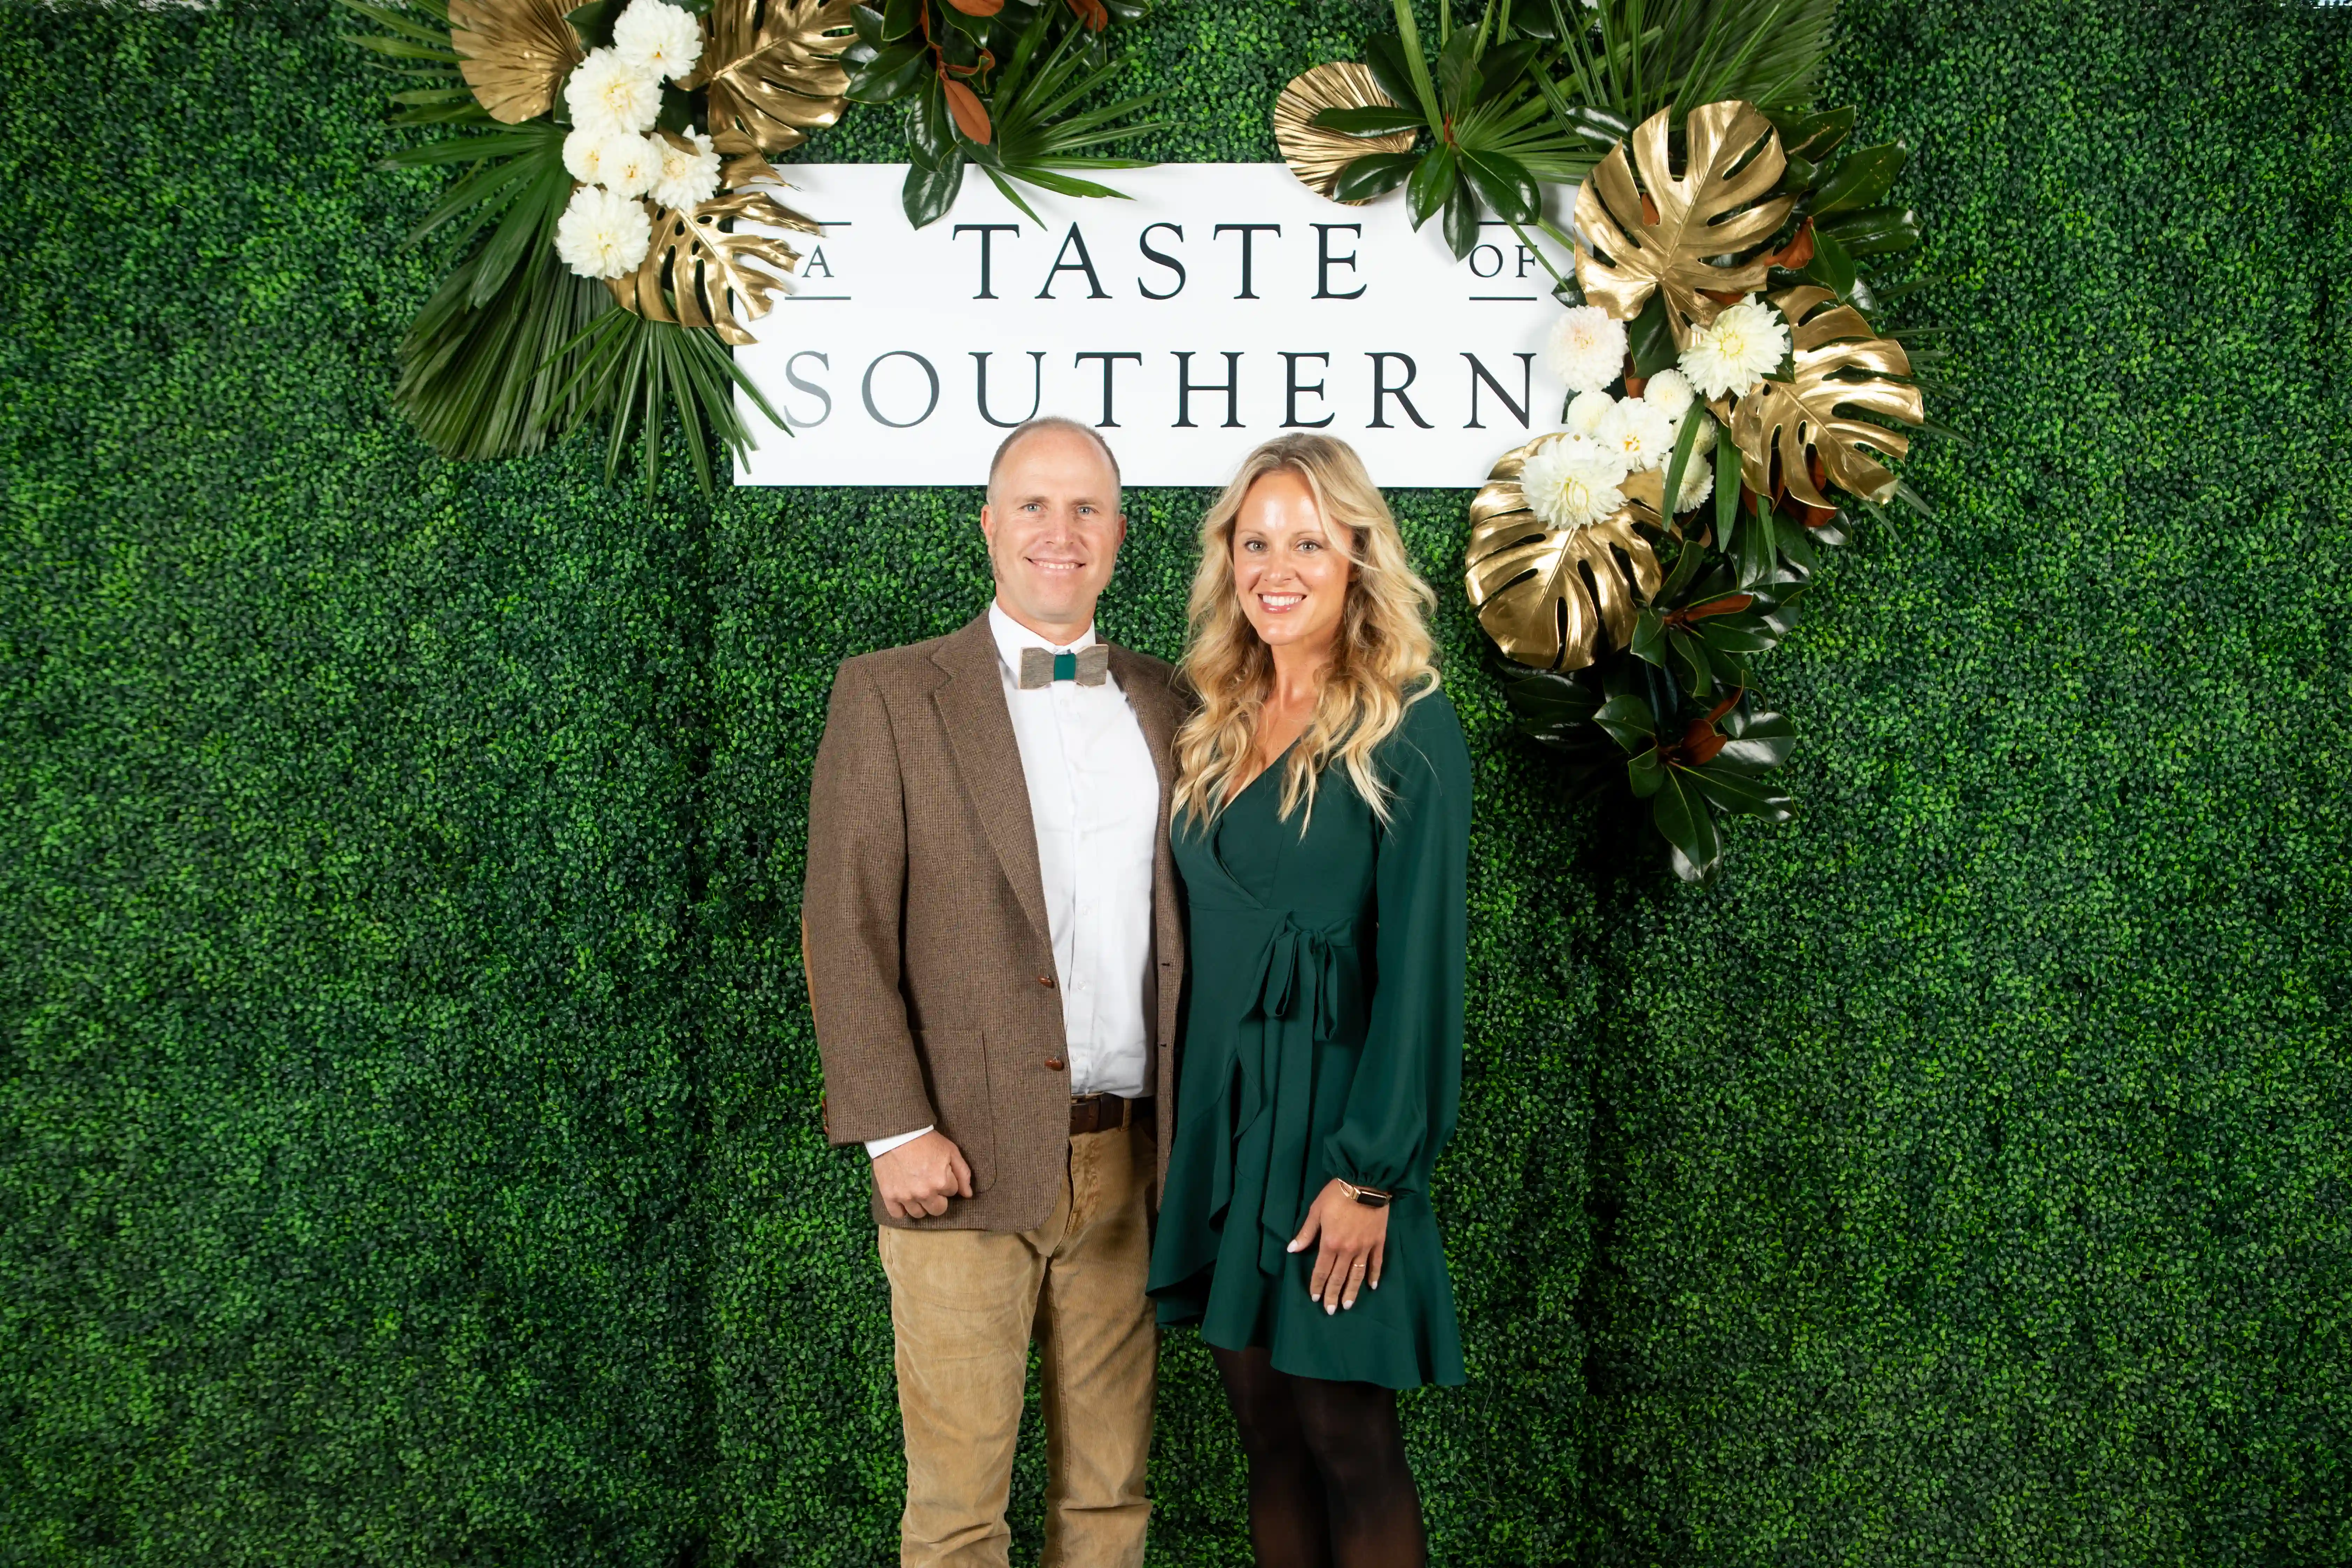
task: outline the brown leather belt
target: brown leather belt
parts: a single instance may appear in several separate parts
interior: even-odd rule
[[[1070,1104],[1070,1132],[1074,1136],[1111,1130],[1140,1122],[1148,1127],[1154,1125],[1154,1101],[1151,1098],[1127,1099],[1107,1092],[1072,1098]]]

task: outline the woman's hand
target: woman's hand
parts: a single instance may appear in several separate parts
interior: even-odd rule
[[[1322,1303],[1328,1313],[1355,1305],[1360,1289],[1367,1283],[1378,1287],[1383,1265],[1388,1207],[1362,1205],[1350,1196],[1347,1185],[1336,1178],[1329,1182],[1311,1205],[1305,1222],[1286,1250],[1295,1254],[1321,1240],[1309,1287],[1310,1298]]]

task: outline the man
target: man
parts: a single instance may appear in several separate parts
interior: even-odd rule
[[[1047,417],[1014,429],[995,455],[982,517],[997,588],[989,610],[951,636],[848,659],[838,671],[813,783],[803,937],[826,1087],[828,1137],[866,1145],[892,1310],[908,1476],[900,1560],[908,1568],[1007,1563],[1006,1504],[1031,1338],[1039,1343],[1049,1459],[1045,1568],[1113,1568],[1141,1563],[1157,1336],[1148,1300],[1149,1214],[1171,1138],[1181,936],[1167,833],[1173,735],[1183,711],[1165,663],[1097,641],[1092,616],[1126,533],[1116,460],[1094,429]]]

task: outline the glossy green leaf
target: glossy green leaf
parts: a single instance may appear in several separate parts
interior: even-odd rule
[[[1502,220],[1521,225],[1534,224],[1541,211],[1540,187],[1526,167],[1505,154],[1492,152],[1473,152],[1465,149],[1459,154],[1462,171],[1477,197]],[[1456,252],[1467,256],[1467,247]]]
[[[1883,199],[1908,159],[1909,148],[1901,141],[1849,152],[1838,163],[1828,180],[1819,187],[1810,208],[1818,224],[1828,216],[1868,207]]]
[[[1631,653],[1651,664],[1664,666],[1667,653],[1663,618],[1655,608],[1646,606],[1637,612],[1628,648]]]
[[[1458,170],[1454,148],[1441,142],[1432,147],[1412,171],[1406,185],[1407,211],[1411,226],[1416,230],[1448,203],[1457,184]]]
[[[1654,744],[1655,722],[1649,704],[1638,695],[1621,693],[1609,697],[1595,712],[1593,721],[1629,752],[1638,752]]]
[[[1424,127],[1422,116],[1412,109],[1385,106],[1373,106],[1361,108],[1327,108],[1318,112],[1311,121],[1317,127],[1359,136],[1386,135],[1403,131],[1417,131]]]
[[[1720,858],[1721,845],[1710,806],[1692,783],[1685,769],[1670,767],[1664,769],[1653,803],[1653,821],[1658,830],[1683,857],[1696,876],[1702,877],[1713,870]]]
[[[1770,713],[1742,716],[1736,708],[1721,727],[1730,738],[1709,766],[1754,773],[1778,767],[1786,761],[1797,740],[1793,723],[1783,714]]]
[[[1635,319],[1627,325],[1628,348],[1637,374],[1647,377],[1677,364],[1680,354],[1665,309],[1664,291],[1654,292]]]
[[[1480,231],[1479,222],[1480,204],[1475,191],[1467,181],[1458,181],[1448,197],[1444,213],[1443,232],[1449,247],[1457,258],[1466,258],[1476,246]]]
[[[1408,180],[1426,154],[1420,153],[1367,154],[1351,162],[1341,170],[1334,184],[1334,196],[1341,202],[1360,202],[1384,195]]]
[[[1917,246],[1922,236],[1915,211],[1889,206],[1880,206],[1843,215],[1825,224],[1816,224],[1817,239],[1826,233],[1848,256],[1853,258],[1893,253]]]
[[[1709,765],[1684,771],[1684,776],[1712,805],[1730,815],[1755,816],[1775,823],[1787,822],[1793,816],[1791,797],[1780,788],[1761,782],[1751,774]]]

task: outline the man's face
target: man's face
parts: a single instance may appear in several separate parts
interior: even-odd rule
[[[1056,641],[1075,637],[1092,621],[1096,601],[1111,576],[1126,525],[1118,505],[1117,479],[1106,457],[1092,440],[1076,432],[1049,427],[1025,437],[1005,456],[982,519],[1002,605],[1015,619]]]

